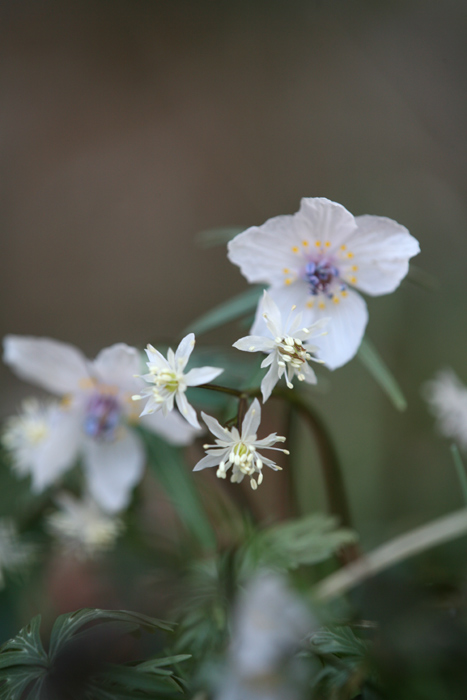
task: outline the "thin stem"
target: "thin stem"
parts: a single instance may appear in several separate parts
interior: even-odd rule
[[[209,383],[210,384],[203,384],[196,386],[199,388],[210,390],[227,394],[235,396],[239,398],[246,398],[251,395],[250,392],[246,391],[237,390],[229,387],[225,387]]]
[[[467,476],[463,462],[457,446],[456,444],[451,444],[451,451],[458,478],[460,483],[461,488],[465,504],[467,507]]]

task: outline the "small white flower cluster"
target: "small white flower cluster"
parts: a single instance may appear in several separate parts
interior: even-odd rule
[[[439,431],[447,437],[455,440],[462,449],[467,450],[467,389],[452,370],[443,370],[438,373],[435,378],[424,386],[424,394],[434,415],[437,419]]]
[[[112,548],[117,538],[123,531],[123,521],[117,516],[103,512],[96,502],[88,495],[81,501],[66,493],[60,493],[55,500],[58,506],[58,510],[52,513],[47,517],[46,528],[57,540],[63,549],[77,558],[82,560],[92,558]]]

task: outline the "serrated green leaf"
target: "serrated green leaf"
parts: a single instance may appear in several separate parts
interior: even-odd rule
[[[150,617],[143,614],[127,611],[92,609],[82,609],[72,613],[68,613],[60,616],[54,624],[50,638],[49,649],[49,655],[52,660],[64,644],[77,634],[80,629],[85,625],[92,623],[104,624],[109,623],[127,623],[141,627],[147,631],[153,632],[157,629],[161,629],[167,631],[173,631],[173,625]]]
[[[224,245],[236,236],[246,230],[246,226],[241,227],[239,226],[229,226],[227,227],[219,227],[205,230],[195,235],[195,240],[198,245],[204,248],[209,248],[217,246]]]
[[[24,665],[47,664],[47,655],[43,647],[40,635],[40,630],[41,616],[38,615],[31,620],[29,624],[25,627],[12,639],[8,641],[0,647],[0,668],[4,668],[9,666]]]
[[[145,671],[158,672],[155,670],[165,666],[177,664],[192,658],[192,654],[180,654],[176,655],[167,657],[154,658],[144,662],[138,664],[138,669],[141,671]]]
[[[348,626],[341,626],[334,628],[322,628],[311,638],[312,647],[322,654],[332,654],[341,657],[351,657],[357,659],[364,659],[368,651],[368,645],[364,640],[356,636],[352,629]]]
[[[228,300],[217,306],[190,324],[188,328],[184,331],[184,334],[191,332],[200,335],[241,317],[255,309],[262,294],[264,287],[260,286],[255,286],[249,288],[244,292]]]
[[[170,445],[153,434],[142,430],[140,432],[145,442],[150,464],[157,478],[177,512],[181,520],[187,528],[198,540],[203,549],[214,549],[216,545],[216,538],[202,505],[191,475],[188,471],[181,449]]]
[[[369,339],[365,337],[362,342],[357,354],[358,357],[364,366],[386,394],[396,409],[400,411],[406,410],[407,406],[407,402],[399,385],[391,372]]]
[[[282,523],[269,529],[260,535],[259,556],[290,569],[296,568],[301,565],[309,565],[318,563],[327,559],[344,546],[356,542],[357,536],[355,532],[349,529],[337,527],[337,517],[321,514],[315,514],[307,517]]]
[[[47,671],[46,667],[32,666],[16,666],[6,669],[0,670],[0,696],[1,700],[22,700],[24,692],[29,688],[27,696],[28,700],[40,700],[40,694],[44,678]]]

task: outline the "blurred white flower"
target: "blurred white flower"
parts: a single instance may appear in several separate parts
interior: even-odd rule
[[[140,356],[136,349],[121,343],[102,350],[93,361],[87,360],[79,350],[70,345],[46,338],[7,336],[4,341],[4,361],[21,377],[63,398],[61,402],[42,406],[38,403],[27,404],[22,416],[9,420],[3,439],[4,444],[11,450],[17,471],[22,474],[31,473],[33,490],[39,492],[53,483],[82,456],[84,470],[89,491],[98,504],[107,511],[116,512],[128,504],[132,489],[142,476],[145,460],[144,448],[140,436],[130,427],[139,420],[131,399],[132,394],[145,384],[136,376],[140,369]],[[155,432],[173,444],[189,444],[197,433],[177,414],[165,418],[161,415],[147,416],[141,420],[141,425]]]
[[[46,522],[47,529],[67,551],[82,559],[92,558],[112,548],[117,538],[123,530],[123,523],[119,517],[103,512],[89,495],[81,501],[66,493],[61,493],[55,499],[59,509],[48,516]]]
[[[455,440],[463,449],[467,451],[467,389],[452,370],[447,369],[439,372],[434,379],[424,385],[423,390],[424,395],[429,404],[431,411],[437,419],[437,424],[440,432],[446,436]]]
[[[309,609],[289,587],[285,578],[277,573],[261,572],[246,587],[239,601],[233,622],[232,641],[229,652],[228,667],[220,685],[216,700],[292,700],[303,697],[300,691],[304,676],[299,659],[295,658],[306,636],[313,632],[316,624]]]
[[[199,471],[206,468],[219,465],[216,473],[217,477],[225,479],[227,471],[232,465],[231,482],[238,483],[242,481],[245,475],[250,476],[250,485],[255,490],[262,482],[263,478],[262,467],[266,465],[276,471],[281,469],[275,462],[259,454],[258,449],[268,449],[277,450],[289,455],[288,450],[272,447],[277,442],[284,442],[285,438],[274,433],[263,439],[258,440],[256,434],[260,424],[261,412],[259,401],[255,398],[242,421],[241,435],[235,426],[230,429],[224,428],[212,417],[202,413],[203,420],[216,438],[216,445],[204,445],[207,455],[196,464],[193,471]]]
[[[409,233],[405,227],[386,217],[366,216],[355,217],[342,206],[325,198],[303,198],[297,214],[271,218],[260,227],[252,226],[229,242],[229,260],[238,265],[249,282],[264,282],[270,285],[269,293],[284,315],[294,304],[303,315],[303,322],[308,328],[314,321],[330,316],[329,333],[319,338],[320,355],[331,370],[343,365],[355,355],[363,336],[368,318],[367,308],[363,299],[353,288],[374,296],[393,292],[408,272],[408,260],[419,252],[419,244]],[[262,335],[265,326],[260,309],[251,331],[252,335]]]
[[[312,368],[308,364],[308,360],[322,361],[313,356],[320,348],[307,342],[309,337],[315,337],[327,333],[323,329],[328,323],[329,319],[325,318],[312,324],[309,328],[300,328],[302,313],[295,314],[293,319],[291,312],[284,323],[279,308],[266,291],[264,292],[260,307],[269,336],[247,336],[240,339],[233,344],[235,348],[248,352],[264,352],[268,354],[261,364],[262,369],[269,366],[269,370],[261,382],[263,401],[268,399],[275,385],[284,374],[288,388],[293,388],[292,380],[296,375],[298,379],[314,385],[317,381],[316,376]]]
[[[36,549],[33,544],[23,542],[17,532],[16,526],[13,521],[7,518],[0,519],[0,588],[4,587],[5,579],[5,572],[14,572],[19,571],[29,564],[34,557]]]
[[[185,394],[188,387],[198,386],[210,382],[223,372],[223,368],[207,367],[190,369],[185,375],[184,371],[195,345],[195,335],[190,332],[180,343],[175,353],[170,347],[166,358],[152,346],[148,345],[146,351],[149,361],[147,365],[149,369],[149,373],[141,377],[152,386],[144,389],[137,395],[133,396],[133,400],[148,399],[141,416],[153,413],[161,409],[165,416],[174,409],[174,400],[182,416],[194,427],[200,428],[194,408],[189,404]]]

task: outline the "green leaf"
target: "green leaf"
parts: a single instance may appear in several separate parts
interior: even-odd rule
[[[49,655],[52,660],[66,642],[76,635],[80,628],[91,623],[105,624],[118,622],[119,623],[129,623],[133,626],[141,627],[147,631],[153,632],[157,629],[161,629],[167,631],[173,631],[173,626],[169,624],[142,614],[127,611],[92,609],[82,609],[75,612],[62,615],[55,622],[51,634],[49,646]]]
[[[467,476],[464,464],[459,451],[457,445],[453,444],[451,446],[451,453],[453,458],[454,464],[456,471],[460,484],[463,496],[465,505],[467,506]]]
[[[362,342],[357,355],[364,366],[387,395],[397,410],[404,411],[407,407],[407,402],[395,378],[369,339],[365,337]]]
[[[244,292],[220,304],[190,324],[190,325],[183,333],[193,332],[198,336],[245,315],[255,309],[262,294],[264,286],[255,286],[249,288]]]
[[[203,549],[208,550],[214,549],[216,545],[216,538],[202,505],[191,474],[187,469],[182,450],[167,443],[155,435],[144,430],[140,430],[146,445],[150,464],[157,478],[185,526],[197,539]]]
[[[260,534],[259,556],[277,565],[290,569],[294,569],[301,565],[309,565],[318,563],[327,559],[344,546],[353,543],[357,540],[356,533],[349,529],[343,528],[337,528],[337,517],[321,514],[315,514],[311,516],[291,521],[275,526]]]
[[[195,237],[195,241],[200,247],[207,248],[224,245],[240,233],[246,230],[246,226],[241,227],[239,226],[230,226],[228,227],[219,227],[211,229],[208,229],[198,233]]]
[[[351,657],[356,660],[364,659],[368,650],[368,644],[362,639],[356,636],[352,629],[348,626],[342,626],[334,628],[321,628],[311,639],[312,646],[321,654],[333,654],[340,657]]]
[[[39,632],[41,620],[41,616],[37,615],[15,637],[4,644],[0,648],[0,668],[5,668],[10,666],[25,665],[47,664],[47,655],[43,647]]]

